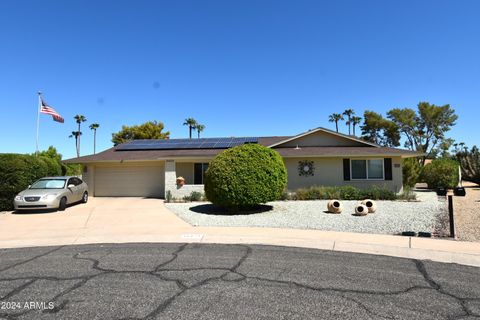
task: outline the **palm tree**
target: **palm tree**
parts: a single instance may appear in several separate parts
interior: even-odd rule
[[[353,134],[355,137],[356,135],[356,134],[355,130],[356,126],[360,124],[362,120],[362,118],[357,116],[353,116],[352,118]]]
[[[342,113],[347,117],[346,122],[347,126],[348,124],[348,132],[350,136],[351,132],[352,117],[355,113],[353,109],[347,109]]]
[[[80,152],[80,137],[82,133],[81,132],[81,123],[87,121],[86,117],[82,115],[77,115],[73,117],[78,125],[78,129],[77,132],[79,133],[78,136],[78,138],[76,138],[77,142],[76,144],[77,148],[77,155],[79,158]]]
[[[78,146],[78,141],[80,137],[80,136],[82,133],[78,131],[72,131],[72,133],[69,137],[69,138],[73,138],[74,137],[75,139],[75,143],[76,147],[77,159],[80,156]]]
[[[89,126],[89,127],[92,131],[93,129],[94,135],[94,154],[96,154],[96,132],[100,125],[98,123],[94,123]]]
[[[192,136],[192,130],[195,130],[197,123],[197,121],[193,118],[187,118],[183,124],[183,125],[187,125],[189,128],[189,137],[191,140]]]
[[[199,124],[198,123],[195,127],[196,131],[197,129],[198,138],[200,138],[200,133],[204,131],[205,127],[205,125]]]
[[[338,122],[342,120],[343,120],[343,115],[338,113],[334,113],[329,116],[329,122],[334,122],[336,126],[336,130],[337,132],[339,131],[338,126]]]

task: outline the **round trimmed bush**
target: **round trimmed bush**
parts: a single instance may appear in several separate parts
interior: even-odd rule
[[[275,151],[269,148],[255,144],[244,144],[224,151],[215,157],[210,163],[205,175],[205,192],[207,199],[214,204],[226,207],[231,210],[248,209],[267,202],[280,199],[287,183],[287,172],[281,156]]]
[[[437,159],[439,160],[434,160],[423,168],[421,176],[423,181],[427,183],[429,188],[438,188],[440,187],[453,189],[458,185],[459,179],[459,165],[456,161],[448,159]]]

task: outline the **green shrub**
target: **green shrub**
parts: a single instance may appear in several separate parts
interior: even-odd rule
[[[402,171],[403,175],[403,186],[412,188],[416,185],[415,184],[419,182],[420,176],[422,171],[422,167],[420,163],[417,158],[405,158],[407,159],[403,159]]]
[[[308,188],[301,188],[297,190],[293,199],[298,200],[328,200],[332,199],[347,200],[361,200],[369,198],[375,200],[396,200],[396,194],[386,188],[375,186],[362,190],[352,186],[342,186],[338,187],[334,186],[330,187],[322,186],[313,186]]]
[[[60,162],[54,159],[44,156],[39,156],[16,154],[0,154],[0,211],[13,209],[13,199],[17,193],[25,189],[36,180],[42,177],[49,176],[58,176],[62,174],[62,169]]]
[[[364,189],[360,190],[360,199],[384,200],[396,200],[397,198],[396,194],[394,192],[387,189],[383,187],[375,186],[374,184],[374,186]]]
[[[457,186],[459,181],[459,165],[456,161],[448,159],[437,159],[439,160],[434,160],[423,168],[421,176],[422,181],[426,182],[429,188],[436,188],[440,187],[451,188],[451,189]]]
[[[321,187],[317,187],[313,186],[308,188],[303,188],[297,189],[295,196],[295,200],[314,200],[323,199],[324,195],[321,189]]]
[[[223,206],[233,211],[253,208],[258,205],[270,201],[278,200],[286,186],[287,182],[287,172],[283,161],[281,157],[275,150],[256,144],[247,144],[236,147],[224,151],[215,157],[210,163],[205,175],[205,189],[206,197],[214,204]]]
[[[340,193],[339,199],[346,200],[356,200],[360,199],[360,191],[359,189],[352,186],[341,186],[343,187],[339,187]]]
[[[406,186],[405,186],[402,193],[396,197],[400,200],[413,201],[417,199],[417,195],[416,194],[410,187]]]
[[[79,164],[62,164],[62,175],[74,176],[78,176],[82,175],[83,171],[83,165]]]
[[[192,191],[189,197],[190,197],[190,201],[201,201],[203,197],[203,194],[200,192],[196,191]]]

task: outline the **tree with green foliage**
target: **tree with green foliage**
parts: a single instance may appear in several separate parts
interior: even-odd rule
[[[353,135],[356,136],[356,126],[360,124],[362,120],[362,118],[357,116],[353,116],[351,120],[351,122],[353,130]]]
[[[421,180],[427,183],[429,188],[437,188],[442,187],[452,189],[458,185],[459,181],[459,163],[453,160],[449,159],[436,159],[431,162],[423,167],[421,175]]]
[[[387,117],[394,122],[400,132],[406,139],[405,146],[411,150],[425,153],[427,155],[421,160],[424,165],[426,157],[432,157],[436,146],[442,143],[445,138],[445,134],[455,125],[458,118],[453,108],[449,105],[438,106],[427,102],[420,102],[417,107],[418,111],[408,108],[395,108],[387,112]]]
[[[420,159],[416,158],[405,158],[407,159],[403,159],[402,169],[403,179],[403,186],[406,187],[412,188],[419,182],[422,170],[422,166],[420,162]]]
[[[246,210],[253,208],[260,204],[280,199],[282,193],[286,187],[287,183],[287,171],[284,163],[277,151],[257,144],[245,144],[224,151],[215,157],[210,163],[205,175],[205,191],[207,199],[214,204],[225,207],[231,211]]]
[[[133,140],[144,139],[169,139],[170,131],[163,132],[164,128],[164,124],[161,122],[153,121],[149,121],[139,125],[128,126],[124,125],[120,131],[112,134],[112,141],[115,146],[122,143]]]
[[[81,128],[81,124],[82,122],[86,122],[87,120],[85,116],[77,114],[74,118],[76,122],[78,125],[78,131],[77,129],[78,134],[74,137],[76,137],[76,141],[77,157],[81,156],[80,155],[80,136],[82,135]]]
[[[79,176],[81,175],[83,170],[83,166],[80,164],[66,164],[62,162],[62,154],[58,153],[57,149],[53,146],[49,146],[47,150],[39,152],[38,154],[32,154],[32,156],[36,155],[40,157],[47,158],[49,158],[53,160],[59,164],[61,168],[61,173],[60,173],[63,177],[64,175],[75,176]]]
[[[339,132],[338,122],[343,120],[344,119],[342,114],[336,113],[334,113],[329,116],[329,122],[335,123],[336,128],[336,132]]]
[[[70,136],[69,134],[69,138],[75,138],[76,151],[77,157],[78,158],[80,156],[79,151],[80,153],[79,147],[79,143],[80,135],[83,133],[79,131],[72,131],[71,134]]]
[[[96,154],[96,135],[97,129],[101,126],[97,123],[94,123],[89,126],[89,127],[92,131],[93,129],[94,135],[94,154]]]
[[[444,138],[439,144],[437,148],[432,149],[432,156],[435,158],[439,157],[442,158],[451,158],[452,156],[453,155],[449,152],[455,143],[454,139],[448,138]]]
[[[373,111],[364,111],[364,123],[361,127],[362,131],[362,137],[364,140],[388,147],[396,147],[400,145],[400,134],[396,125],[391,121],[385,118],[381,115]]]
[[[466,149],[458,151],[455,157],[459,162],[461,167],[462,177],[465,180],[470,181],[476,183],[480,185],[480,151],[477,146],[473,146],[470,150]]]
[[[353,109],[346,109],[343,113],[344,116],[346,116],[346,124],[348,127],[348,134],[351,135],[351,124],[353,123],[352,121],[352,117],[355,113]]]
[[[185,119],[183,125],[188,126],[189,130],[189,138],[192,139],[192,131],[195,130],[196,126],[198,125],[197,121],[193,118],[190,117],[190,118]]]
[[[197,132],[197,138],[200,138],[200,133],[203,132],[206,127],[206,126],[201,124],[197,124],[195,127],[195,128]]]
[[[49,146],[47,150],[41,151],[36,154],[39,156],[47,157],[49,158],[57,160],[59,162],[61,162],[62,156],[62,154],[58,153],[57,149],[53,146]],[[35,155],[34,153],[33,155]]]

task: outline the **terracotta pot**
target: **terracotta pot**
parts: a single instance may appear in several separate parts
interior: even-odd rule
[[[335,200],[330,200],[327,204],[327,210],[331,213],[336,213],[338,214],[342,212],[343,208],[342,203],[338,200],[337,200],[333,199]]]
[[[362,204],[358,204],[355,208],[355,214],[353,215],[360,216],[364,216],[368,214],[368,207]]]
[[[365,205],[368,209],[368,213],[372,213],[376,212],[377,207],[376,202],[370,199],[366,199],[362,201],[361,204]]]

